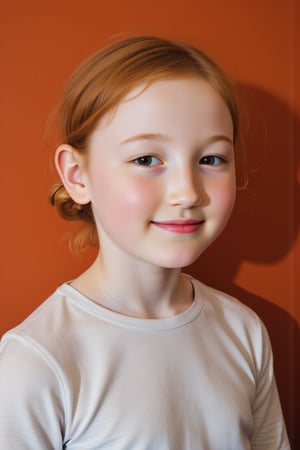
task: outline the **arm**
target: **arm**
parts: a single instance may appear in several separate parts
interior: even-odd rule
[[[254,450],[290,450],[290,447],[287,435],[279,398],[273,370],[273,356],[270,341],[265,327],[262,325],[261,330],[255,335],[261,342],[256,347],[260,349],[257,355],[257,370],[256,393],[255,399],[252,407],[253,417],[253,433],[251,439],[251,448]]]
[[[12,450],[58,450],[63,448],[62,430],[64,422],[64,417],[62,401],[63,395],[63,389],[54,367],[40,349],[20,335],[16,334],[2,341],[0,349],[0,448]]]

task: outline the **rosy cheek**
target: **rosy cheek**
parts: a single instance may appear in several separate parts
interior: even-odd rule
[[[236,194],[235,186],[234,185],[230,185],[224,188],[225,189],[220,190],[218,198],[218,202],[221,208],[223,209],[224,213],[228,212],[230,214],[235,202]]]
[[[155,193],[156,191],[155,186],[151,185],[150,187],[148,182],[142,180],[138,180],[138,182],[133,182],[122,184],[123,197],[128,207],[140,212],[147,209],[156,203],[156,197]]]
[[[230,214],[234,205],[235,201],[236,193],[236,189],[234,179],[230,179],[219,183],[214,183],[214,182],[210,185],[209,196],[211,200],[211,204],[215,206],[219,211],[221,213],[225,215]]]

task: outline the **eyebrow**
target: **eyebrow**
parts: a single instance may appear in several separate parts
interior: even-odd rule
[[[121,142],[121,145],[141,140],[155,140],[168,141],[172,140],[167,136],[159,133],[144,133],[136,135],[135,135]]]
[[[141,140],[147,140],[149,141],[154,140],[167,141],[171,141],[171,138],[169,136],[158,133],[143,133],[141,134],[135,135],[121,142],[121,145]],[[229,137],[225,135],[221,134],[217,134],[207,138],[208,139],[204,140],[204,145],[207,145],[213,143],[217,141],[224,141],[229,142],[232,146],[233,144],[233,140]]]

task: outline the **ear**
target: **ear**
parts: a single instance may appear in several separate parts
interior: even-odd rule
[[[63,184],[70,196],[76,203],[81,204],[86,204],[90,202],[88,190],[83,178],[83,168],[84,164],[82,156],[72,146],[65,144],[61,144],[57,149],[55,155],[55,162],[56,168]]]

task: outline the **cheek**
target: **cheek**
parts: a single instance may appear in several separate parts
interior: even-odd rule
[[[221,215],[226,219],[230,216],[235,203],[236,195],[236,186],[234,177],[217,184],[211,186],[211,194],[212,204],[214,204],[216,209],[219,213]]]
[[[157,203],[157,199],[160,195],[157,195],[157,190],[154,183],[149,183],[149,180],[145,179],[132,179],[123,183],[121,188],[123,192],[119,195],[123,198],[123,203],[127,205],[128,208],[137,213],[140,214],[144,212],[151,212],[152,208],[154,208]]]
[[[98,202],[99,208],[99,212],[110,216],[115,215],[130,219],[130,217],[147,215],[151,213],[156,204],[156,190],[153,185],[149,186],[147,180],[136,179],[133,177],[129,178],[116,175],[117,176],[110,177],[104,176],[98,186],[96,191],[94,206],[95,208]]]

